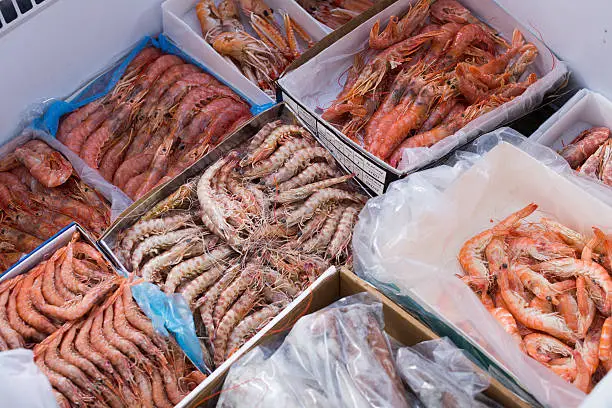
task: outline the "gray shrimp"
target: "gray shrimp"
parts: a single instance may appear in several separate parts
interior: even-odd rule
[[[346,175],[340,177],[323,180],[300,187],[282,192],[273,198],[275,202],[283,204],[304,200],[315,192],[322,189],[343,183],[353,178],[353,175]]]
[[[164,250],[173,246],[185,238],[190,236],[195,235],[199,232],[204,232],[204,230],[198,227],[194,227],[170,232],[162,235],[155,235],[147,238],[139,243],[132,254],[131,261],[132,270],[138,269],[143,259],[153,254],[157,254],[159,250]]]
[[[318,191],[308,198],[304,204],[304,205],[294,212],[287,218],[286,223],[290,226],[298,224],[305,220],[312,218],[318,208],[330,202],[350,201],[355,202],[360,202],[362,199],[360,195],[343,190],[334,188],[328,188]]]
[[[313,163],[304,170],[289,180],[279,184],[277,189],[282,192],[296,188],[324,179],[334,177],[338,177],[342,175],[337,168],[326,163]]]
[[[324,147],[309,147],[296,152],[291,159],[286,162],[283,167],[268,176],[264,180],[264,184],[269,187],[271,187],[288,180],[295,176],[298,172],[304,168],[314,159],[324,159],[328,164],[333,165],[336,163],[330,153]]]

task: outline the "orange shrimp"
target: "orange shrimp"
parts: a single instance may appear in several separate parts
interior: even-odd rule
[[[524,286],[530,290],[536,297],[552,302],[553,305],[557,305],[559,302],[556,295],[560,294],[544,276],[534,271],[525,265],[514,265],[513,270],[519,278]]]
[[[558,277],[565,278],[583,276],[591,280],[603,291],[604,297],[603,305],[608,315],[612,299],[612,279],[605,268],[592,260],[592,250],[600,244],[599,237],[595,236],[583,249],[581,259],[577,259],[569,257],[556,259],[544,262],[534,266],[534,269],[540,272],[550,274]],[[598,302],[593,298],[596,304]]]
[[[500,222],[491,229],[484,231],[465,242],[460,251],[458,257],[460,263],[464,271],[468,276],[489,278],[489,271],[484,260],[484,255],[486,248],[494,237],[504,236],[509,233],[513,226],[534,212],[537,208],[537,204],[531,203],[522,209],[512,214]]]
[[[585,362],[582,356],[578,351],[574,351],[573,356],[575,361],[577,373],[576,377],[572,384],[582,391],[586,393],[590,392],[591,386],[591,379],[592,373],[590,369]]]
[[[499,307],[492,310],[491,313],[496,320],[501,324],[504,329],[518,344],[521,351],[526,352],[525,344],[524,344],[515,320],[511,313],[507,310],[501,307]]]
[[[579,313],[578,306],[576,300],[572,294],[568,293],[564,293],[558,296],[557,311],[565,321],[568,327],[573,331],[580,333],[579,326]],[[580,336],[581,338],[584,336]]]
[[[474,24],[468,24],[461,28],[457,34],[447,54],[453,58],[456,59],[463,55],[469,45],[475,42],[485,43],[487,51],[494,52],[495,48],[495,44],[490,34],[485,31],[481,26]]]
[[[538,333],[533,333],[524,337],[523,339],[527,352],[532,358],[541,363],[546,365],[555,359],[572,356],[573,349],[561,341],[549,335]]]
[[[576,278],[576,289],[577,305],[579,313],[578,326],[578,332],[583,338],[587,333],[594,320],[596,312],[596,306],[592,299],[588,296],[588,292],[586,286],[586,280],[583,276]]]
[[[428,131],[422,132],[410,137],[405,140],[398,146],[389,160],[389,162],[393,167],[397,167],[401,161],[404,149],[423,147],[429,147],[453,134],[464,125],[463,113],[466,109],[465,105],[459,103],[454,107],[441,124]]]
[[[551,335],[569,342],[575,342],[579,337],[570,329],[564,319],[556,315],[546,314],[530,307],[527,301],[518,293],[510,288],[508,277],[508,271],[500,271],[498,281],[504,301],[510,311],[518,322],[530,328],[545,332]]]
[[[612,350],[612,317],[607,317],[602,327],[598,350],[599,358],[606,371],[610,371],[612,367],[612,360],[611,356]]]
[[[386,49],[394,44],[407,38],[425,21],[429,13],[430,0],[419,0],[416,4],[412,5],[408,11],[400,21],[395,15],[391,17],[385,29],[380,33],[380,20],[376,21],[370,32],[369,41],[369,47],[373,49],[382,50]]]
[[[427,117],[427,114],[433,102],[440,93],[439,88],[435,83],[428,83],[420,90],[418,95],[414,102],[408,106],[400,103],[392,112],[387,115],[392,122],[392,124],[384,136],[381,135],[373,141],[368,150],[373,154],[385,160],[389,157],[408,135],[411,131],[420,127]]]
[[[553,313],[554,311],[552,303],[546,300],[536,297],[535,297],[529,302],[529,307],[536,309],[543,313]]]

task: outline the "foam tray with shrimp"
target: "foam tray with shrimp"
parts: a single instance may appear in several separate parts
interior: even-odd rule
[[[351,263],[350,239],[357,216],[367,197],[351,181],[352,175],[344,173],[327,151],[319,145],[306,129],[294,123],[295,118],[282,104],[259,116],[173,182],[134,208],[101,239],[102,245],[110,251],[118,264],[147,281],[157,284],[168,294],[178,293],[185,299],[202,325],[199,331],[204,339],[215,367],[219,366],[331,266]]]
[[[52,104],[39,123],[40,127],[49,132],[76,154],[91,168],[96,170],[110,183],[118,187],[131,198],[136,200],[155,187],[168,181],[195,162],[225,137],[251,118],[251,106],[239,93],[224,85],[185,55],[164,37],[155,39],[144,38],[120,64],[103,75],[70,102],[59,101]]]
[[[136,403],[143,406],[171,407],[178,403],[206,377],[194,366],[175,341],[157,330],[133,297],[131,281],[117,274],[111,265],[98,250],[80,227],[72,225],[29,259],[27,264],[0,279],[0,351],[27,348],[33,350],[35,362],[51,383],[58,405],[62,407],[101,405],[115,407],[131,406]]]
[[[76,221],[97,237],[101,236],[110,224],[111,212],[110,206],[106,199],[77,175],[68,159],[41,139],[27,137],[25,134],[3,146],[0,161],[0,268],[5,271],[27,254],[34,250],[63,228]]]
[[[315,119],[340,137],[345,144],[388,174],[401,175],[429,164],[482,133],[490,130],[537,107],[547,92],[561,85],[568,70],[548,49],[523,26],[492,1],[420,0],[399,0],[348,33],[304,64],[279,79],[279,86],[288,96],[314,115]]]

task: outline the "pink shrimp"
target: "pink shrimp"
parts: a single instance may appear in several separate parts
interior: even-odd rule
[[[530,308],[526,300],[518,293],[510,288],[508,277],[508,271],[500,271],[498,282],[500,285],[501,293],[505,303],[509,310],[518,322],[530,328],[542,331],[569,342],[575,342],[578,337],[567,325],[565,321],[559,316],[541,313],[540,311]]]
[[[380,28],[380,20],[376,21],[370,32],[369,41],[370,48],[380,50],[384,50],[396,43],[408,38],[425,20],[429,13],[430,0],[419,0],[416,4],[412,5],[409,10],[399,22],[397,17],[392,16],[383,32],[379,32]]]
[[[595,153],[595,152],[610,136],[610,129],[603,127],[593,127],[582,132],[568,145],[562,149],[559,153],[570,165],[574,169],[583,164],[586,159]]]
[[[531,214],[537,209],[537,205],[532,203],[520,210],[512,214],[500,222],[491,229],[484,231],[468,240],[462,247],[459,253],[458,258],[460,264],[467,275],[475,277],[489,278],[489,270],[485,264],[484,257],[486,248],[493,238],[503,236],[509,233],[512,227]]]
[[[522,338],[520,334],[515,320],[511,313],[507,310],[501,307],[491,309],[491,313],[496,320],[501,324],[504,329],[518,344],[522,351],[525,351],[525,346],[523,342]]]
[[[15,156],[30,172],[40,183],[47,187],[56,187],[66,182],[73,172],[72,164],[60,153],[56,151],[40,140],[32,140],[17,148],[14,152]]]
[[[610,371],[612,367],[612,317],[607,317],[602,327],[598,350],[599,358],[606,371]]]

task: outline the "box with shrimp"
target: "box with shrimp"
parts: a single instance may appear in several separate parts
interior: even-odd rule
[[[118,274],[104,255],[98,251],[96,244],[78,224],[71,224],[24,261],[0,278],[0,349],[5,350],[25,347],[33,350],[35,363],[51,383],[58,404],[62,407],[80,406],[98,403],[115,407],[127,406],[139,400],[146,406],[172,406],[180,402],[205,376],[199,369],[206,370],[200,355],[188,354],[188,360],[181,347],[188,343],[187,336],[171,338],[163,326],[171,324],[190,327],[185,317],[172,319],[160,312],[163,303],[176,308],[175,313],[180,314],[180,306],[141,284],[136,285]],[[198,343],[193,332],[192,343]]]
[[[294,108],[332,154],[348,168],[376,194],[381,194],[391,182],[413,171],[429,165],[479,135],[530,111],[539,105],[546,93],[559,87],[566,77],[567,69],[540,40],[493,1],[417,0],[386,1],[387,7],[368,19],[298,67],[282,76],[278,81],[284,100]]]
[[[67,101],[53,101],[42,117],[35,121],[34,125],[54,136],[82,161],[87,169],[94,170],[132,199],[137,199],[156,186],[165,183],[197,160],[255,114],[270,106],[256,104],[246,93],[225,85],[204,66],[190,57],[164,36],[155,38],[145,37],[130,52]]]
[[[299,123],[285,105],[278,105],[256,117],[170,183],[154,191],[131,207],[99,242],[118,265],[159,286],[166,292],[184,298],[192,309],[214,366],[221,367],[257,332],[313,284],[329,266],[344,264],[352,258],[349,244],[354,223],[366,197],[351,178]]]
[[[2,198],[0,206],[1,219],[0,244],[0,269],[4,271],[51,238],[60,230],[73,222],[81,223],[91,233],[96,237],[101,236],[111,223],[111,211],[127,208],[129,201],[119,190],[91,172],[60,143],[42,132],[26,129],[18,136],[5,143],[0,149],[0,170]]]
[[[584,177],[596,180],[607,186],[612,186],[612,160],[610,160],[612,151],[612,141],[610,137],[610,129],[612,129],[612,102],[601,94],[583,88],[578,92],[557,112],[544,123],[531,135],[530,139],[556,150],[567,162],[571,168]]]
[[[162,4],[164,33],[168,36],[187,52],[194,56],[219,73],[231,84],[241,88],[248,89],[261,101],[276,101],[276,94],[274,82],[291,62],[307,49],[327,35],[327,30],[293,0],[167,0]]]
[[[424,318],[438,332],[470,346],[496,372],[530,392],[542,405],[575,407],[610,368],[610,293],[612,281],[609,274],[609,242],[604,235],[612,229],[612,200],[610,195],[593,195],[578,182],[576,174],[551,149],[532,142],[507,127],[479,138],[445,165],[414,173],[395,183],[385,195],[370,201],[362,212],[354,233],[355,269],[357,274],[374,283],[406,308]]]

